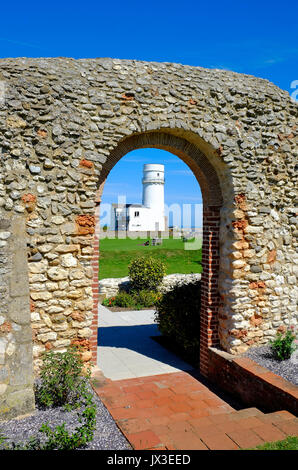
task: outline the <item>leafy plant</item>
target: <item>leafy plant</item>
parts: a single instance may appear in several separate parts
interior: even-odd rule
[[[145,290],[141,290],[139,291],[134,293],[133,296],[135,300],[135,302],[143,307],[148,307],[146,308],[154,307],[158,301],[161,297],[161,294],[155,291]]]
[[[38,406],[47,407],[55,407],[64,405],[67,410],[78,409],[77,416],[80,425],[76,427],[75,431],[71,434],[66,428],[66,424],[58,425],[52,430],[48,423],[43,424],[38,431],[45,435],[44,441],[39,437],[34,436],[24,443],[13,443],[9,445],[5,445],[5,449],[12,450],[72,450],[83,447],[93,439],[93,435],[96,424],[96,404],[94,400],[93,395],[89,390],[90,371],[83,372],[83,362],[80,357],[79,352],[76,348],[69,348],[69,350],[63,353],[57,353],[49,352],[45,353],[43,364],[41,370],[41,382],[36,388],[36,395]],[[0,448],[3,448],[3,444],[5,437],[0,434]]]
[[[187,354],[191,357],[193,362],[198,362],[199,358],[200,315],[200,281],[195,281],[185,284],[177,284],[170,290],[164,293],[157,303],[156,306],[155,320],[161,333],[166,337],[173,339],[177,344],[181,345]]]
[[[130,308],[138,310],[138,309],[154,307],[157,302],[161,296],[161,294],[155,291],[143,290],[138,291],[132,291],[128,293],[126,292],[119,292],[117,295],[103,300],[102,304],[108,307],[112,307],[116,306],[121,307]]]
[[[152,257],[139,257],[132,261],[128,267],[129,274],[131,285],[131,290],[136,291],[147,290],[156,291],[162,280],[166,272],[164,263],[157,259]]]
[[[4,434],[0,431],[0,449],[6,448],[5,442],[7,439]]]
[[[275,339],[272,341],[270,341],[271,349],[275,358],[280,361],[282,361],[290,358],[293,352],[295,351],[296,347],[294,343],[296,337],[292,330],[293,329],[288,329],[284,332],[278,332]]]
[[[76,427],[75,431],[71,434],[66,428],[66,424],[58,425],[53,431],[50,427],[47,422],[40,427],[39,431],[45,435],[46,439],[43,441],[37,437],[32,437],[25,443],[12,443],[8,449],[15,450],[73,450],[84,447],[87,443],[93,439],[93,434],[96,424],[96,407],[91,393],[85,393],[83,398],[80,404],[84,411],[77,412],[78,420],[82,425]]]
[[[90,371],[83,374],[83,368],[84,364],[77,349],[73,347],[62,353],[57,353],[49,351],[44,354],[43,359],[43,364],[40,375],[41,383],[36,385],[35,390],[36,402],[42,407],[53,407],[65,405],[69,410],[72,405],[79,402],[79,398],[85,393],[87,385],[87,381],[90,377]]]

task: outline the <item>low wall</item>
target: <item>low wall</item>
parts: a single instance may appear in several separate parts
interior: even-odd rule
[[[232,355],[214,348],[209,348],[209,364],[208,379],[219,387],[240,399],[249,406],[257,407],[267,412],[286,410],[297,416],[298,410],[298,387],[273,373],[267,369],[259,365],[252,360],[248,358]]]
[[[109,278],[103,279],[99,281],[99,294],[102,298],[106,297],[110,297],[114,296],[121,290],[128,291],[130,283],[129,281],[129,277],[124,277],[122,278]],[[165,276],[160,287],[160,291],[167,291],[171,289],[175,285],[178,283],[188,283],[192,281],[196,281],[201,279],[201,274],[198,273],[194,274],[178,274],[172,274]]]

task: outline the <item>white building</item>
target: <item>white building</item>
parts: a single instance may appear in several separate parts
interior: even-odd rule
[[[164,165],[158,164],[145,164],[143,168],[143,193],[142,204],[112,204],[111,219],[111,230],[140,231],[166,231],[166,222],[164,206]]]

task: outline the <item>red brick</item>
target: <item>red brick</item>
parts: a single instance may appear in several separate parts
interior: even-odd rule
[[[184,432],[178,431],[180,432],[170,432],[169,435],[171,440],[173,440],[175,447],[180,450],[207,450],[207,448],[205,444],[201,441],[199,437],[195,435],[192,431]]]
[[[226,433],[240,448],[245,449],[253,448],[264,443],[264,441],[256,434],[252,431],[248,429],[244,430],[245,429],[240,429],[236,430],[232,430],[228,431],[228,430],[225,431]]]
[[[242,427],[240,428],[251,429],[260,426],[261,426],[264,424],[259,418],[252,416],[251,417],[243,418],[237,422],[240,424],[238,425]]]
[[[137,432],[137,433],[128,434],[127,437],[129,441],[135,450],[142,450],[151,448],[156,446],[161,443],[160,439],[157,437],[155,433],[150,430],[146,430],[146,431]]]
[[[238,447],[232,439],[230,439],[227,435],[222,432],[217,432],[209,435],[205,435],[202,439],[203,441],[210,450],[232,450],[240,448]]]
[[[129,434],[136,433],[142,431],[148,430],[149,427],[150,429],[150,425],[146,419],[135,418],[131,418],[131,419],[121,421],[121,429],[124,433],[125,434]]]
[[[272,442],[280,440],[283,440],[286,436],[287,435],[274,426],[270,424],[262,424],[264,425],[251,429],[266,442]]]
[[[296,423],[293,421],[288,420],[286,421],[281,421],[275,424],[276,427],[287,435],[298,436],[298,423]]]

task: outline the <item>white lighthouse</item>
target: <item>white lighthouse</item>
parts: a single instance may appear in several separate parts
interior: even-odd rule
[[[164,175],[164,165],[158,164],[145,164],[143,168],[143,198],[142,203],[144,207],[151,209],[150,213],[152,226],[154,225],[153,230],[165,231],[164,197],[164,186],[165,182]]]
[[[164,165],[158,164],[145,164],[143,167],[143,177],[142,181],[143,187],[143,193],[142,204],[112,204],[111,223],[111,229],[117,231],[121,230],[132,231],[149,231],[153,232],[166,230],[166,224],[164,204],[164,187],[165,183],[164,172]]]

